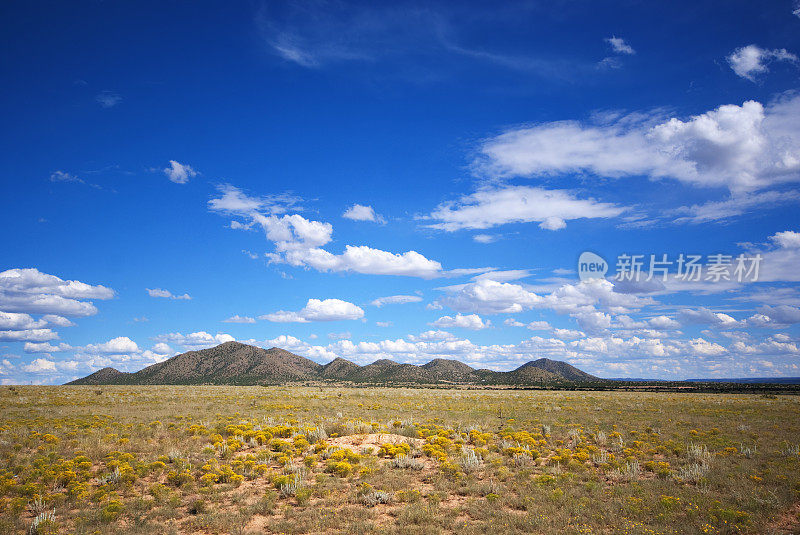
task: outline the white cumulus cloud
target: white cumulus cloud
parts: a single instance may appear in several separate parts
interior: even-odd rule
[[[366,246],[356,246],[346,245],[344,253],[337,255],[320,248],[302,248],[286,252],[284,257],[286,262],[295,266],[308,266],[323,272],[352,272],[366,274],[410,276],[424,278],[435,278],[443,275],[441,263],[429,259],[415,251],[409,251],[402,253],[394,253]]]
[[[22,313],[12,313],[0,311],[0,329],[15,330],[24,330],[37,328],[41,328],[47,325],[47,322],[43,320],[34,320],[34,318],[28,314]]]
[[[685,309],[680,311],[678,315],[681,322],[683,323],[706,324],[726,328],[734,327],[740,324],[737,320],[728,314],[720,312],[715,312],[707,308],[702,307],[698,309]]]
[[[51,373],[57,371],[55,362],[47,359],[41,358],[36,358],[31,363],[22,366],[22,370],[26,372],[33,373]]]
[[[154,351],[168,353],[170,352],[167,344],[172,343],[179,345],[187,349],[194,350],[202,349],[215,346],[227,342],[233,341],[236,339],[227,333],[218,333],[214,335],[204,331],[199,331],[188,334],[183,334],[178,332],[159,335],[154,338],[155,343]],[[159,345],[164,343],[164,346]]]
[[[800,232],[792,231],[782,231],[777,233],[770,237],[770,240],[777,244],[779,247],[789,249],[800,248]]]
[[[167,344],[163,342],[160,342],[155,344],[152,349],[154,352],[162,354],[167,354],[172,353],[172,348]]]
[[[60,316],[89,316],[97,313],[96,307],[87,299],[112,299],[115,294],[113,290],[101,285],[91,285],[75,280],[63,280],[58,277],[41,272],[34,268],[16,268],[0,272],[0,311],[33,314],[49,314]],[[62,320],[52,319],[51,323],[56,324]]]
[[[170,160],[169,166],[163,169],[163,173],[167,176],[170,181],[179,184],[184,184],[188,183],[190,178],[194,178],[198,173],[189,165],[180,163],[174,160]]]
[[[64,343],[60,343],[56,346],[55,346],[47,342],[36,343],[38,342],[25,342],[23,350],[27,353],[49,353],[69,351],[73,349],[69,344]]]
[[[458,314],[454,316],[443,316],[435,321],[430,323],[431,326],[442,328],[453,328],[455,327],[473,330],[479,330],[488,328],[492,325],[490,321],[484,321],[479,315],[475,314],[467,315]]]
[[[106,342],[102,343],[85,345],[83,349],[86,353],[93,354],[125,354],[136,353],[140,350],[138,346],[132,339],[122,336],[124,337],[117,337]]]
[[[349,272],[366,274],[393,275],[432,278],[446,275],[440,263],[429,259],[415,251],[395,253],[366,246],[346,245],[344,253],[336,254],[322,248],[332,241],[333,226],[329,223],[310,220],[298,214],[277,215],[293,207],[293,199],[286,200],[281,197],[253,197],[230,185],[220,186],[222,196],[209,200],[209,208],[214,211],[245,218],[245,223],[237,222],[236,228],[249,229],[255,226],[262,228],[268,240],[274,244],[276,250],[265,255],[271,262],[287,264],[298,267],[308,267],[324,272]]]
[[[280,311],[258,317],[273,322],[286,323],[291,322],[306,323],[314,321],[325,321],[356,320],[361,318],[365,315],[363,309],[352,303],[337,299],[309,299],[305,307],[299,311]]]
[[[58,338],[58,333],[46,328],[42,328],[40,329],[10,330],[0,330],[0,341],[24,342],[22,341],[39,342],[53,340]]]
[[[752,44],[737,49],[727,57],[727,59],[733,71],[739,76],[752,81],[756,81],[756,76],[768,72],[768,64],[773,61],[781,61],[798,62],[798,57],[784,49],[764,49]]]
[[[729,104],[686,119],[662,117],[658,114],[631,114],[603,122],[585,123],[574,121],[560,121],[513,128],[484,142],[475,166],[478,171],[496,178],[519,176],[540,177],[584,173],[605,177],[646,176],[652,179],[672,178],[697,187],[721,187],[740,193],[800,180],[800,95],[788,94],[766,105],[751,100],[739,105]],[[611,217],[616,207],[601,204],[597,217]],[[532,212],[536,217],[527,216],[529,220],[544,221],[540,210],[518,207],[524,213]],[[482,202],[476,199],[466,205],[473,212],[480,212]],[[482,229],[491,219],[473,215],[469,220],[484,221]],[[443,206],[441,215],[449,216],[448,206]],[[458,220],[443,222],[459,227]],[[515,206],[513,199],[505,199],[511,207]],[[559,217],[558,212],[546,215]]]
[[[456,201],[444,203],[437,207],[427,218],[436,221],[428,227],[449,231],[455,231],[461,229],[485,229],[511,223],[539,222],[539,227],[548,230],[559,230],[565,228],[567,220],[606,218],[618,217],[626,208],[590,199],[579,199],[567,190],[549,190],[537,187],[519,186],[507,186],[480,190],[472,194],[463,196]]]
[[[342,215],[343,218],[350,219],[356,221],[367,221],[381,223],[385,223],[385,219],[381,215],[376,213],[372,206],[367,206],[358,204],[354,204],[345,211]]]

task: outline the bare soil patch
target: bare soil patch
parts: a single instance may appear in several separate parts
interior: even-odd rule
[[[424,444],[424,440],[418,438],[414,438],[387,433],[371,433],[369,434],[362,434],[348,435],[327,439],[326,442],[331,446],[345,447],[355,450],[365,447],[372,447],[373,451],[370,454],[376,454],[382,444],[394,444],[407,443],[416,448],[420,448]]]

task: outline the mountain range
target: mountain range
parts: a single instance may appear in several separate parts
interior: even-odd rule
[[[456,360],[436,359],[420,366],[383,359],[361,366],[342,358],[337,358],[324,365],[276,347],[265,349],[237,342],[226,342],[216,347],[183,353],[135,372],[122,372],[109,367],[97,371],[86,377],[72,381],[68,385],[161,385],[168,384],[183,385],[198,384],[237,385],[276,384],[314,381],[377,384],[455,384],[492,385],[530,385],[555,383],[599,381],[600,379],[563,362],[542,358],[527,363],[511,371],[503,372],[473,368]]]

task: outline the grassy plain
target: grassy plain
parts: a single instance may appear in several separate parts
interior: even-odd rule
[[[800,398],[792,396],[619,392],[303,387],[107,387],[29,387],[0,388],[0,533],[476,533],[796,533],[800,528]]]

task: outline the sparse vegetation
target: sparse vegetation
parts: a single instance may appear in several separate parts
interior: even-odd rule
[[[260,533],[264,532],[511,533],[791,533],[799,527],[793,509],[800,500],[800,456],[797,452],[800,408],[797,397],[703,394],[301,387],[106,386],[101,397],[90,387],[17,387],[0,389],[0,533]]]

